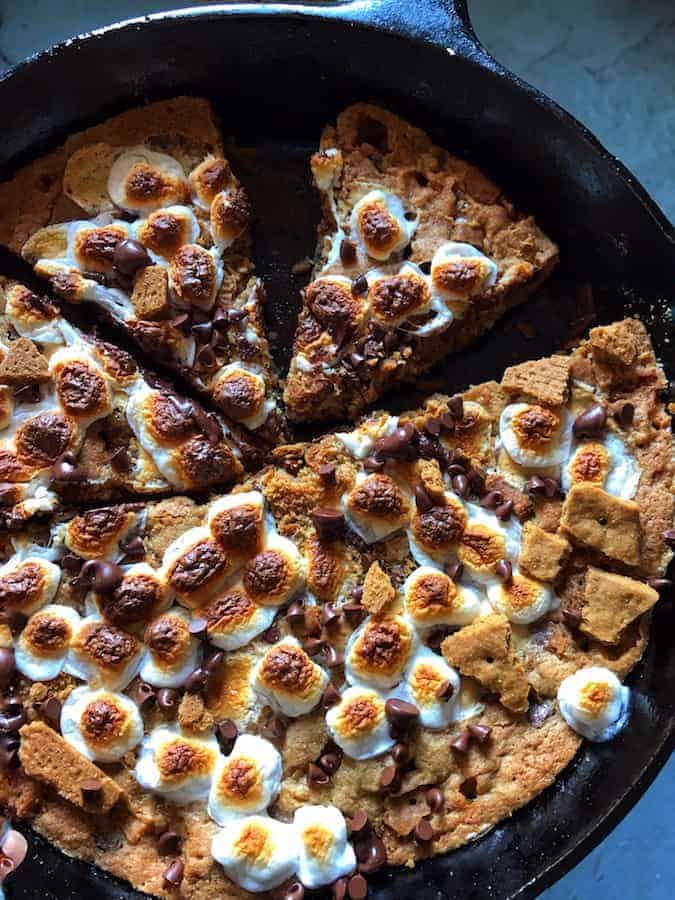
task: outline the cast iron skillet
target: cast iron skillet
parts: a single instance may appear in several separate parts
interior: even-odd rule
[[[369,99],[393,109],[426,129],[441,144],[487,169],[522,208],[531,209],[561,247],[562,267],[543,293],[505,319],[495,332],[435,372],[419,389],[440,386],[457,389],[498,375],[506,364],[551,352],[579,336],[588,325],[635,313],[647,322],[662,360],[673,371],[667,336],[675,257],[675,231],[635,179],[579,124],[554,103],[509,73],[486,52],[473,33],[464,0],[366,0],[305,5],[219,5],[167,13],[118,25],[64,43],[23,63],[0,82],[0,107],[5,125],[0,150],[0,178],[9,177],[19,164],[56,145],[66,134],[134,103],[186,91],[210,96],[220,113],[225,131],[257,154],[237,154],[258,217],[254,237],[258,265],[270,288],[269,325],[277,332],[276,351],[281,365],[288,357],[300,282],[289,273],[292,263],[312,252],[318,208],[307,177],[307,153],[316,146],[321,127],[349,102]],[[390,872],[371,878],[372,897],[428,900],[535,896],[583,857],[630,809],[670,755],[674,742],[675,654],[672,649],[673,615],[667,599],[657,606],[649,649],[630,679],[635,703],[629,728],[609,745],[586,745],[554,786],[478,842],[409,870]],[[30,856],[9,887],[13,898],[140,897],[120,883],[62,855],[33,834]]]

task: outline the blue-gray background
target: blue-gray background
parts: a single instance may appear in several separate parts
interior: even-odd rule
[[[479,37],[497,58],[528,81],[545,91],[585,123],[612,152],[622,159],[657,200],[670,219],[675,221],[675,0],[469,0],[472,17]],[[545,894],[546,900],[585,900],[592,897],[604,900],[669,900],[674,896],[673,875],[675,852],[675,763],[673,759],[626,819],[578,866]],[[76,33],[123,18],[190,4],[163,0],[0,0],[0,71],[29,54]]]

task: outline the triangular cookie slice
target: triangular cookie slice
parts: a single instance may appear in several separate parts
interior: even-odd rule
[[[255,434],[255,445],[261,447],[274,445],[283,429],[276,401],[276,379],[263,326],[262,309],[264,292],[250,261],[249,206],[246,193],[223,154],[221,138],[209,103],[202,99],[183,97],[130,110],[69,139],[62,148],[20,170],[13,180],[0,187],[0,202],[6,215],[0,226],[0,241],[26,258],[59,296],[73,305],[91,301],[107,317],[119,325],[154,359],[180,372],[198,390],[213,399],[231,421]]]
[[[20,284],[0,279],[0,525],[16,528],[35,515],[52,512],[60,502],[99,502],[127,496],[145,496],[177,490],[194,491],[232,482],[250,461],[246,448],[220,417],[205,411],[199,402],[181,396],[170,384],[143,370],[127,352],[75,327],[62,316],[57,305]]]
[[[435,146],[423,132],[381,108],[360,104],[348,108],[323,132],[319,151],[312,159],[312,174],[322,197],[323,216],[312,283],[306,288],[285,395],[288,415],[296,421],[313,421],[357,415],[386,390],[399,383],[413,380],[444,356],[468,344],[494,325],[507,309],[523,301],[548,275],[557,261],[557,249],[530,217],[516,211],[500,189],[476,168]]]

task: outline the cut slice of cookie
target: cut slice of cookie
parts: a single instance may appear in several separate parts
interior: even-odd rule
[[[5,215],[0,225],[0,241],[30,262],[58,296],[73,304],[92,303],[107,318],[118,324],[155,360],[179,372],[220,407],[231,421],[255,435],[253,442],[260,449],[277,443],[284,429],[276,398],[277,382],[263,325],[264,290],[250,262],[249,205],[244,189],[223,154],[221,137],[209,102],[197,98],[181,97],[133,109],[69,138],[61,148],[22,169],[11,181],[0,186],[0,199]]]
[[[32,516],[53,511],[59,503],[107,501],[124,496],[145,496],[172,491],[194,491],[231,483],[250,461],[245,445],[218,415],[207,413],[198,401],[181,396],[174,387],[141,368],[127,352],[75,327],[61,315],[58,304],[20,284],[0,279],[0,522],[15,529]]]
[[[558,259],[557,249],[531,218],[515,210],[499,188],[473,166],[436,147],[424,133],[382,108],[359,103],[341,112],[336,125],[324,129],[319,150],[312,159],[312,172],[322,200],[323,211],[313,278],[305,291],[285,393],[288,416],[297,421],[317,421],[340,417],[354,418],[386,390],[402,382],[412,381],[444,356],[463,347],[489,329],[510,308],[523,301],[548,276]]]

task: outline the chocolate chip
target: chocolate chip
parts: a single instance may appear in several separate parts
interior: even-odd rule
[[[447,702],[453,697],[455,690],[453,683],[448,679],[439,686],[436,693],[438,699],[443,702]]]
[[[195,338],[199,344],[204,344],[210,341],[214,331],[212,322],[205,322],[199,323],[191,325],[191,333]]]
[[[320,638],[312,637],[303,642],[303,647],[306,653],[311,657],[316,656],[324,650],[325,642]]]
[[[177,690],[170,688],[161,688],[157,693],[157,703],[160,709],[164,711],[170,711],[175,709],[178,703],[179,695]]]
[[[187,313],[181,313],[170,320],[171,325],[185,336],[187,336],[191,333],[192,321],[191,316]]]
[[[61,482],[78,482],[83,480],[84,476],[82,472],[78,470],[78,466],[77,457],[71,451],[67,451],[58,458],[51,466],[51,477],[54,481]]]
[[[343,265],[350,266],[356,262],[356,245],[351,240],[343,239],[340,244],[339,253],[341,261]]]
[[[6,708],[4,712],[0,714],[0,731],[5,733],[18,732],[22,726],[26,724],[27,720],[27,716],[25,710],[21,704],[16,704],[14,709],[10,708]]]
[[[123,239],[117,245],[113,253],[113,262],[114,268],[124,275],[132,276],[140,269],[152,265],[152,260],[144,246],[137,241],[132,239]]]
[[[15,671],[15,656],[14,649],[10,647],[0,647],[0,688],[4,688],[10,681]]]
[[[182,845],[182,839],[180,835],[173,831],[164,831],[159,837],[157,841],[157,848],[160,855],[167,856],[174,856],[180,853]]]
[[[480,724],[468,724],[468,730],[473,738],[480,744],[486,743],[491,733],[491,727]]]
[[[413,441],[416,435],[416,428],[409,422],[401,426],[397,427],[392,434],[378,439],[374,446],[374,451],[376,458],[382,459],[407,460],[413,459],[417,456]]]
[[[340,702],[341,696],[339,691],[334,684],[329,682],[324,692],[322,699],[322,706],[325,710],[331,708]]]
[[[671,579],[658,577],[648,578],[648,585],[660,593],[664,591],[668,590],[673,587],[673,582]]]
[[[470,487],[473,492],[481,498],[485,492],[485,474],[478,467],[471,465],[467,471],[467,477],[469,481]]]
[[[327,603],[322,607],[321,614],[321,622],[326,628],[330,629],[336,626],[340,622],[341,616],[332,603]]]
[[[512,563],[508,560],[502,559],[496,564],[495,571],[496,575],[506,584],[511,584],[513,573]]]
[[[383,343],[384,349],[386,353],[391,354],[399,345],[399,339],[396,333],[392,331],[388,331],[383,338]]]
[[[185,681],[185,688],[188,693],[199,693],[205,689],[208,678],[206,671],[200,667],[196,667],[188,676]]]
[[[110,594],[121,584],[124,574],[122,569],[116,564],[112,562],[104,560],[88,560],[82,567],[80,576],[83,582],[91,587],[96,593],[105,594]]]
[[[397,742],[391,750],[391,755],[397,767],[402,768],[408,765],[411,759],[410,749],[408,745],[402,742]]]
[[[60,719],[62,707],[61,701],[56,697],[51,697],[41,703],[39,709],[40,714],[45,722],[56,731],[60,731]]]
[[[432,813],[436,813],[441,812],[444,807],[444,796],[441,790],[436,787],[431,787],[426,791],[425,796],[426,801]]]
[[[629,402],[625,402],[614,414],[615,419],[624,430],[629,428],[633,424],[635,409],[634,405]]]
[[[202,618],[195,618],[190,621],[188,628],[190,634],[201,639],[206,638],[208,627],[208,623],[206,619]]]
[[[499,520],[504,521],[509,520],[513,511],[514,504],[512,500],[508,500],[500,505],[495,509],[495,514]]]
[[[333,900],[345,900],[347,893],[347,888],[349,879],[346,877],[341,877],[332,884],[332,896]]]
[[[276,890],[273,894],[274,900],[303,900],[305,892],[304,886],[297,880]]]
[[[137,535],[130,540],[125,542],[120,542],[120,548],[124,554],[127,562],[135,561],[139,561],[143,559],[145,555],[145,546],[141,537]]]
[[[385,706],[385,714],[390,723],[398,727],[404,728],[409,726],[419,719],[420,711],[415,705],[398,698],[394,698],[386,701]]]
[[[364,877],[360,874],[354,874],[349,880],[347,884],[347,893],[350,900],[365,900],[368,894],[368,886]]]
[[[273,624],[262,632],[260,636],[262,640],[269,644],[275,644],[280,638],[281,634],[278,625]]]
[[[81,785],[81,791],[83,800],[85,804],[94,804],[100,801],[103,789],[101,782],[96,778],[86,778]]]
[[[575,418],[573,425],[573,435],[578,438],[585,437],[593,439],[598,439],[602,437],[604,433],[607,417],[607,413],[605,407],[601,404],[594,404]]]
[[[352,292],[356,295],[360,295],[366,293],[368,290],[368,282],[366,276],[362,274],[357,277],[354,281],[352,285]]]
[[[550,477],[546,477],[543,479],[544,485],[544,494],[547,499],[551,499],[557,496],[563,496],[563,492],[560,483],[555,479]]]
[[[440,422],[442,430],[451,433],[455,432],[456,426],[456,421],[454,415],[449,410],[441,415]]]
[[[373,456],[368,456],[363,461],[363,466],[365,471],[369,473],[378,472],[385,468],[385,461],[377,458]]]
[[[342,606],[342,610],[349,625],[354,628],[358,626],[364,619],[366,612],[362,605],[355,603],[348,603]]]
[[[499,490],[494,490],[488,492],[480,501],[480,505],[484,508],[494,510],[503,503],[503,495]]]
[[[131,470],[132,464],[130,455],[127,449],[122,447],[117,449],[111,454],[110,461],[112,468],[117,472],[122,473],[126,473]]]
[[[327,484],[336,484],[336,466],[331,463],[323,463],[318,466],[317,472],[321,479]]]
[[[334,775],[340,767],[342,760],[342,755],[338,752],[331,750],[322,754],[318,762],[319,766],[330,776]]]
[[[149,684],[140,681],[136,688],[136,701],[142,711],[151,708],[156,702],[157,698],[155,688]]]
[[[396,790],[400,785],[400,777],[397,765],[393,764],[384,768],[380,774],[379,785],[381,790],[386,791]]]
[[[327,644],[325,648],[325,664],[330,669],[336,668],[344,664],[344,654],[331,644]]]
[[[386,861],[386,851],[383,843],[379,836],[369,829],[367,833],[365,833],[354,840],[354,848],[358,862],[358,870],[360,873],[369,874],[378,870]]]
[[[432,498],[422,484],[417,484],[414,491],[416,506],[421,512],[427,511],[433,507],[434,503]]]
[[[471,735],[468,729],[464,729],[450,744],[451,749],[464,754],[468,749],[471,737]]]
[[[452,477],[451,483],[453,489],[458,496],[463,499],[467,498],[470,492],[469,481],[465,474],[457,474]]]
[[[238,736],[238,728],[236,724],[233,720],[227,718],[218,722],[216,726],[216,734],[221,748],[225,755],[229,755],[232,751],[235,742]]]
[[[226,656],[222,650],[217,650],[209,656],[205,663],[204,667],[207,675],[207,681],[211,680],[220,673]]]
[[[167,886],[172,887],[178,886],[182,883],[184,875],[184,864],[181,859],[176,859],[168,866],[164,873],[164,881]]]
[[[7,624],[11,632],[14,637],[18,636],[24,629],[28,621],[28,616],[19,610],[11,609],[6,614]]]
[[[38,403],[40,400],[40,389],[38,384],[30,384],[28,385],[23,385],[14,389],[12,393],[15,400],[19,403],[32,405]]]
[[[324,787],[330,783],[330,776],[322,768],[314,763],[309,763],[307,771],[307,783],[311,790],[319,787]]]
[[[662,539],[671,549],[675,549],[675,529],[670,529],[662,532]]]
[[[440,434],[441,430],[441,419],[434,417],[432,417],[425,422],[424,426],[424,430],[432,437],[436,437]]]
[[[535,728],[541,728],[545,722],[553,712],[554,706],[552,700],[543,700],[531,701],[528,710],[527,716],[530,723]]]
[[[416,842],[425,844],[430,842],[433,838],[434,834],[433,829],[429,821],[425,819],[421,819],[414,828],[414,838]]]
[[[461,421],[464,416],[463,395],[457,394],[452,396],[448,402],[448,410],[454,417],[456,421]]]
[[[330,541],[338,539],[344,534],[345,520],[344,514],[340,510],[326,507],[318,507],[312,513],[312,519],[320,539]]]
[[[562,617],[564,622],[570,629],[574,629],[578,628],[582,620],[582,616],[580,611],[573,609],[562,609]]]
[[[444,572],[454,581],[458,581],[461,579],[463,572],[463,566],[462,562],[456,559],[447,562],[444,567]]]
[[[362,809],[358,809],[349,821],[349,826],[350,834],[360,834],[369,829],[369,818],[367,812]]]
[[[292,627],[303,623],[305,618],[305,613],[303,601],[297,600],[291,603],[288,608],[285,615],[286,620]]]

